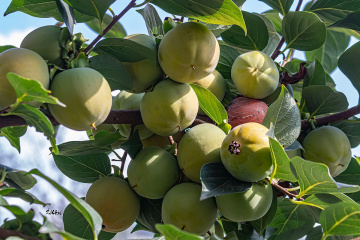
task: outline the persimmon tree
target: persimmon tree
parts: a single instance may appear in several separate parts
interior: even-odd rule
[[[51,174],[34,169],[28,172],[0,165],[0,211],[10,211],[15,217],[0,223],[0,239],[51,239],[55,234],[67,239],[110,239],[134,223],[133,231],[144,230],[154,233],[154,239],[310,239],[353,239],[360,236],[360,158],[351,155],[351,150],[360,144],[360,121],[356,116],[360,111],[360,104],[350,108],[345,94],[338,91],[330,74],[338,67],[360,93],[360,41],[349,47],[350,37],[360,38],[360,0],[276,0],[263,0],[272,10],[251,13],[241,8],[245,0],[148,0],[144,2],[133,0],[119,13],[114,13],[110,6],[116,1],[37,0],[21,1],[12,0],[3,16],[19,11],[34,17],[57,19],[58,25],[38,28],[24,38],[20,47],[0,46],[0,135],[20,152],[20,139],[30,126],[46,136],[52,145],[49,151],[60,172],[77,182],[93,184],[86,196],[76,196],[50,178]],[[15,197],[33,204],[47,205],[28,191],[36,184],[35,176],[45,179],[70,202],[63,214],[64,229],[59,229],[45,218],[41,222],[35,221],[33,211],[26,212],[18,206],[8,203],[7,197]],[[149,32],[127,36],[120,19],[131,9],[136,9]],[[57,144],[55,126],[60,125],[88,133],[89,140]],[[97,38],[86,41],[82,33],[73,33],[74,24],[85,24],[98,33]],[[169,13],[166,19],[160,19],[157,8]],[[111,91],[122,91],[113,100],[111,109]],[[304,52],[304,59],[294,58],[294,52]],[[127,174],[130,178],[124,177],[126,161],[131,161]],[[309,136],[324,130],[326,135]],[[120,161],[120,167],[112,165],[112,161]],[[109,159],[111,152],[119,159]],[[121,157],[116,149],[124,150]],[[302,146],[306,137],[306,150]]]

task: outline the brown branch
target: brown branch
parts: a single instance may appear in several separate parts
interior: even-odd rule
[[[98,41],[121,19],[121,17],[133,7],[136,5],[136,0],[132,0],[127,6],[120,14],[115,16],[108,26],[103,30],[102,34],[100,34],[87,46],[83,52],[86,54],[87,52],[91,50]]]
[[[303,0],[299,0],[298,4],[295,11],[299,11],[302,4]]]
[[[5,239],[12,236],[16,236],[27,240],[41,240],[41,238],[33,237],[22,234],[22,233],[7,229],[3,228],[0,227],[0,237],[1,239]]]
[[[298,194],[290,192],[287,190],[288,189],[281,186],[275,181],[273,180],[271,183],[274,188],[275,188],[287,196],[293,199],[297,199],[296,197],[297,195]],[[303,198],[299,198],[298,200],[303,200]],[[269,180],[268,178],[267,180]]]
[[[282,37],[278,45],[271,56],[272,59],[274,60],[278,57],[281,52],[281,49],[283,45],[285,42],[285,41],[284,37]]]
[[[358,114],[360,114],[360,105],[353,107],[346,110],[342,112],[337,113],[322,117],[317,118],[315,119],[317,127],[318,126],[320,126],[325,125],[331,123],[338,122],[344,120],[345,120]],[[302,120],[301,127],[303,129],[307,129],[310,127],[310,123],[306,120]]]

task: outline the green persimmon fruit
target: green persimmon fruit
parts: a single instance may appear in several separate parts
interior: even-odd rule
[[[17,98],[14,89],[10,83],[7,78],[7,75],[10,71],[17,74],[24,78],[35,80],[42,84],[45,89],[49,89],[49,85],[50,81],[49,72],[47,64],[41,56],[35,52],[27,49],[19,48],[13,48],[5,51],[0,54],[0,109],[6,108],[15,103]],[[35,107],[38,107],[42,104],[34,101],[34,102],[27,103]]]
[[[323,163],[327,165],[329,169],[331,176],[335,177],[347,169],[348,166],[351,159],[351,146],[348,138],[344,132],[338,128],[331,126],[324,126],[310,132],[303,140],[302,145],[304,150],[303,155],[305,159],[310,161]]]
[[[170,141],[168,136],[162,136],[155,134],[154,134],[149,137],[141,140],[142,143],[144,148],[150,146],[157,146],[161,148],[163,148],[167,145],[171,145]],[[176,142],[178,145],[182,137],[185,133],[184,131],[180,131],[172,136],[175,143]]]
[[[150,146],[143,149],[138,153],[134,159],[130,161],[127,172],[128,178],[130,185],[135,191],[140,196],[151,199],[158,199],[163,198],[168,190],[172,187],[179,181],[180,171],[177,161],[174,156],[162,148],[154,146]]]
[[[136,62],[122,62],[128,71],[131,77],[133,84],[133,89],[129,90],[129,92],[138,93],[146,92],[145,91],[150,88],[158,82],[165,76],[160,66],[158,61],[154,62],[148,59],[146,59]],[[157,57],[157,50],[156,43],[153,38],[147,35],[143,34],[134,34],[124,37],[124,39],[129,39],[139,43],[141,38],[141,43],[153,49]]]
[[[239,125],[231,130],[224,140],[221,147],[221,159],[223,164],[230,174],[241,181],[252,182],[256,182],[261,180],[271,174],[273,169],[268,136],[266,134],[269,130],[264,126],[258,123],[251,122]]]
[[[200,171],[202,166],[207,163],[216,162],[221,162],[220,151],[223,141],[227,135],[220,128],[212,124],[208,123],[204,123],[196,126],[187,131],[180,141],[178,148],[177,158],[180,168],[186,176],[190,179],[195,182],[201,183],[200,176]]]
[[[140,102],[144,95],[144,93],[130,93],[126,91],[122,91],[118,94],[117,94],[113,100],[112,107],[112,109],[117,110],[139,110],[140,108]],[[117,129],[119,129],[120,134],[124,137],[129,138],[130,136],[131,129],[131,125],[129,124],[114,124],[113,126]],[[153,133],[149,130],[146,128],[144,124],[140,124],[142,125],[136,125],[134,129],[134,130],[138,130],[139,132],[140,139],[142,139],[150,137]]]
[[[273,197],[272,188],[271,184],[257,183],[253,183],[251,188],[244,192],[228,194],[226,195],[216,196],[216,202],[219,210],[222,215],[232,221],[236,222],[249,221],[253,221],[258,219],[262,217],[267,213],[270,208],[272,201]]]
[[[140,201],[139,197],[130,186],[128,182],[118,177],[112,176],[103,177],[95,181],[89,188],[85,198],[85,201],[99,213],[103,220],[103,230],[107,232],[117,233],[127,229],[134,223],[140,212]]]
[[[104,122],[110,112],[112,103],[112,98],[110,86],[104,77],[96,70],[89,68],[74,68],[62,72],[54,77],[51,87],[52,95],[58,98],[60,102],[64,103],[67,107],[49,104],[49,109],[51,113],[58,122],[68,128],[79,131],[92,129]]]
[[[216,70],[214,70],[211,74],[199,80],[194,83],[209,90],[210,92],[214,94],[219,101],[222,101],[225,95],[226,89],[226,84],[225,80],[220,73]],[[199,114],[202,115],[207,115],[202,111],[203,110],[199,108]]]
[[[279,72],[273,60],[268,56],[264,53],[259,51],[251,51],[240,55],[236,58],[232,66],[231,71],[231,77],[239,93],[245,97],[260,99],[264,98],[268,96],[274,92],[278,86],[279,82]]]
[[[182,183],[175,186],[168,191],[163,200],[162,207],[162,219],[165,224],[171,224],[185,231],[196,234],[201,235],[207,232],[215,222],[217,214],[217,207],[214,198],[210,198],[200,201],[201,189],[201,185],[194,183]]]
[[[203,24],[194,22],[186,22],[177,26],[165,34],[159,46],[158,56],[159,62],[166,75],[175,81],[183,83],[190,83],[195,82],[209,75],[214,71],[219,59],[220,53],[219,43],[213,33]]]
[[[60,67],[63,67],[65,63],[62,57],[62,49],[59,44],[59,39],[62,28],[58,26],[54,25],[47,25],[49,26],[44,26],[36,29],[31,32],[25,37],[21,43],[20,47],[23,48],[29,49],[39,54],[42,58],[46,60],[50,63]]]
[[[154,133],[163,136],[170,136],[190,126],[195,121],[199,106],[198,100],[196,94],[189,84],[185,83],[179,83],[168,79],[160,82],[156,85],[152,91],[146,92],[141,101],[140,110],[143,122],[148,129]]]

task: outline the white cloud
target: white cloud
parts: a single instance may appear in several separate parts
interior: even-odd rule
[[[12,45],[18,47],[20,46],[21,42],[25,36],[29,33],[35,29],[33,28],[28,28],[22,31],[13,31],[6,35],[0,34],[0,46],[7,45]]]

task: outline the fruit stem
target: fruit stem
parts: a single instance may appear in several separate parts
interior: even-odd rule
[[[102,33],[97,36],[85,49],[83,52],[86,54],[88,54],[88,53],[101,38],[115,25],[115,23],[119,21],[123,15],[127,12],[133,7],[136,5],[136,0],[131,0],[131,1],[127,6],[120,14],[115,16],[108,26],[104,29]]]
[[[175,142],[172,136],[168,136],[168,139],[170,143],[170,145],[173,145]],[[177,156],[177,145],[175,149],[174,155]]]

